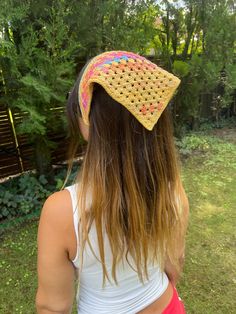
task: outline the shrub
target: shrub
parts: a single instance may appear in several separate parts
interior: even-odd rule
[[[47,180],[42,176],[38,179],[33,175],[28,173],[24,174],[17,178],[13,178],[4,183],[0,185],[0,219],[10,218],[28,214],[33,212],[37,210],[42,206],[42,202],[46,199],[51,192],[47,187],[46,189]]]
[[[15,217],[26,216],[26,215],[38,212],[39,213],[41,209],[44,202],[49,195],[55,191],[60,190],[63,185],[66,174],[66,169],[64,168],[56,172],[55,179],[56,183],[54,186],[49,184],[45,176],[41,175],[38,179],[35,174],[29,173],[25,173],[18,177],[9,179],[9,180],[1,184],[0,185],[0,220],[9,219]],[[74,166],[73,170],[68,181],[68,184],[71,184],[74,176],[77,171],[78,166]]]
[[[201,153],[208,151],[214,139],[208,136],[204,136],[200,134],[189,134],[185,136],[180,140],[177,140],[176,138],[176,144],[179,149],[180,154],[184,156],[188,156],[194,153],[200,152]]]

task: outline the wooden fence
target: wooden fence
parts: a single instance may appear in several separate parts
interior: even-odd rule
[[[19,135],[15,130],[28,113],[17,111],[12,111],[6,107],[0,105],[0,179],[12,175],[20,174],[25,171],[35,169],[34,149],[32,143],[29,142],[27,135]],[[68,141],[64,132],[56,133],[48,133],[48,138],[56,144],[56,148],[52,152],[52,162],[54,165],[62,162],[66,160],[67,156]],[[209,103],[209,99],[205,99],[205,101],[208,105],[203,106],[202,116],[208,117],[210,108]],[[63,107],[52,108],[56,120],[64,111]],[[231,108],[231,115],[236,115],[236,94]]]
[[[0,161],[1,159],[0,168],[0,177],[3,177],[12,174],[16,174],[22,171],[21,163],[20,158],[17,147],[16,141],[15,141],[13,129],[11,123],[10,112],[4,107],[0,107]]]
[[[33,145],[29,141],[27,135],[22,135],[18,134],[15,130],[22,121],[27,115],[27,113],[16,111],[12,111],[6,107],[0,106],[0,178],[21,173],[25,171],[30,170],[35,168],[34,156],[34,152]],[[56,148],[52,151],[52,163],[56,164],[66,160],[66,153],[68,145],[67,146],[68,142],[66,138],[66,134],[64,132],[58,133],[49,133],[48,138],[56,144]],[[64,110],[62,106],[57,108],[51,108],[54,112],[55,120],[61,115]]]

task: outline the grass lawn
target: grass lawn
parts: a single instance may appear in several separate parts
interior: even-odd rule
[[[205,151],[192,154],[183,164],[183,176],[186,189],[190,202],[190,223],[187,238],[186,262],[183,276],[178,288],[180,295],[185,302],[187,314],[225,314],[236,313],[236,200],[236,130],[231,130],[224,132],[216,133],[209,136],[201,136],[210,145]],[[13,314],[17,313],[28,314],[35,313],[34,304],[37,283],[36,274],[36,237],[38,220],[33,220],[6,232],[1,236],[0,251],[0,314]]]

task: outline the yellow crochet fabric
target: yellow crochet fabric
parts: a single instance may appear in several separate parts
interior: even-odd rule
[[[79,88],[79,102],[84,122],[89,126],[89,115],[92,97],[94,83],[100,84],[112,98],[121,104],[134,115],[141,124],[149,130],[153,129],[163,111],[168,104],[181,81],[175,76],[159,67],[145,58],[134,53],[122,51],[112,51],[103,53],[93,58],[86,68],[82,76]]]

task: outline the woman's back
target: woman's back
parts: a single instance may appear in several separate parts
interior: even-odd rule
[[[136,313],[144,309],[162,295],[167,288],[169,281],[165,272],[161,272],[158,264],[149,263],[148,268],[148,277],[150,278],[143,283],[140,282],[134,263],[132,263],[132,257],[128,255],[126,260],[125,255],[122,261],[118,264],[117,271],[117,276],[118,286],[114,283],[107,281],[103,288],[103,272],[99,258],[99,251],[96,233],[96,226],[92,224],[89,234],[91,247],[86,242],[83,258],[83,266],[80,262],[81,255],[79,246],[77,246],[76,255],[72,262],[79,273],[79,279],[78,312],[82,314],[92,313],[101,314],[118,314]],[[78,185],[70,186],[66,188],[70,193],[73,209],[73,218],[76,237],[78,243],[79,214],[77,204]],[[105,261],[110,279],[111,278],[112,260],[112,253],[110,248],[109,241],[106,234],[104,234],[104,243],[106,255]]]

